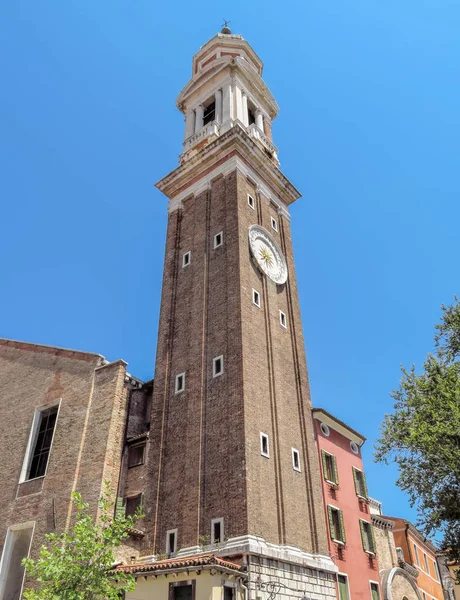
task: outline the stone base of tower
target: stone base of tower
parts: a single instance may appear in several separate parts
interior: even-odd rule
[[[299,599],[319,600],[336,599],[336,578],[337,568],[329,556],[315,555],[304,552],[297,548],[290,546],[283,546],[266,542],[262,537],[248,535],[232,538],[222,544],[203,547],[194,547],[182,549],[177,553],[177,557],[189,557],[203,551],[211,552],[219,557],[243,564],[247,575],[246,586],[248,590],[247,600],[276,600]]]

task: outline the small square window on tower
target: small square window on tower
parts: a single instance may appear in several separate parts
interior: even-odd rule
[[[278,231],[278,224],[276,220],[272,217],[271,218],[271,224],[272,228],[276,231]]]
[[[298,450],[294,448],[292,448],[292,460],[293,468],[294,470],[299,472],[301,471],[300,462],[300,454]]]
[[[217,519],[213,519],[211,523],[211,544],[215,544],[223,542],[224,538],[224,520],[222,517]]]
[[[218,232],[220,233],[215,234],[214,239],[214,249],[215,249],[223,245],[223,232]]]
[[[286,314],[282,311],[280,309],[280,323],[282,327],[287,328],[287,319]]]
[[[255,209],[255,203],[254,198],[250,195],[248,193],[248,205],[253,209]]]
[[[219,376],[223,374],[223,355],[216,357],[213,360],[213,377],[215,377]]]
[[[259,309],[261,305],[260,302],[260,296],[259,292],[253,289],[253,302]]]
[[[177,552],[177,534],[178,530],[176,529],[172,529],[174,530],[169,530],[167,531],[166,540],[166,553],[169,557],[173,555]]]
[[[261,432],[260,435],[260,447],[261,455],[265,457],[269,458],[269,439],[267,434]]]
[[[183,256],[182,266],[185,267],[191,264],[191,252],[189,251],[190,252],[186,252]]]
[[[181,373],[176,376],[175,383],[175,393],[177,394],[183,392],[185,389],[185,373]]]

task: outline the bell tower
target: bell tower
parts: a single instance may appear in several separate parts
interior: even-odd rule
[[[225,27],[199,50],[192,60],[192,77],[179,95],[176,104],[185,117],[185,133],[179,166],[156,184],[170,201],[151,421],[149,471],[145,500],[147,544],[154,553],[185,556],[209,549],[223,556],[239,556],[247,565],[250,577],[249,600],[268,597],[263,591],[276,584],[288,597],[301,598],[321,584],[322,598],[335,598],[335,568],[329,556],[318,461],[314,438],[309,387],[291,239],[289,207],[301,195],[279,169],[278,152],[272,140],[271,124],[279,109],[262,78],[263,64],[248,42]]]

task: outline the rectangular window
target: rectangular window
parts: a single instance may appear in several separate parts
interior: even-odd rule
[[[186,252],[183,256],[182,266],[185,267],[191,264],[191,252],[189,251],[190,252]]]
[[[196,580],[187,580],[189,581],[175,582],[169,584],[169,591],[168,600],[195,600]]]
[[[259,309],[261,305],[260,302],[260,293],[253,289],[253,302]]]
[[[17,599],[22,598],[22,591],[25,571],[21,563],[22,559],[28,557],[33,533],[34,526],[33,522],[11,527],[7,531],[6,537],[0,564],[0,597],[2,600]]]
[[[126,498],[126,507],[125,512],[126,516],[133,516],[136,512],[138,508],[142,506],[142,494],[138,494],[138,495]]]
[[[426,596],[425,592],[422,592],[423,600],[426,600]]]
[[[349,600],[348,583],[348,579],[346,575],[339,574],[337,577],[339,596],[339,600]]]
[[[286,314],[280,310],[280,323],[282,327],[287,328],[287,321]]]
[[[357,496],[367,499],[368,498],[368,494],[366,478],[364,473],[358,469],[354,467],[352,467],[355,489]]]
[[[346,538],[344,525],[343,514],[341,510],[328,504],[328,516],[331,539],[335,542],[342,544],[346,543]]]
[[[250,195],[248,193],[248,205],[253,209],[255,209],[255,205],[254,198]]]
[[[427,556],[424,552],[423,554],[425,567],[426,574],[427,572],[429,575],[429,569]]]
[[[128,448],[128,468],[135,467],[144,464],[145,442],[140,444],[130,445]]]
[[[300,455],[298,450],[294,448],[292,448],[292,459],[293,469],[300,472],[301,471],[300,462]]]
[[[215,234],[214,239],[214,249],[218,248],[219,247],[223,244],[223,232],[218,232],[220,233]]]
[[[379,585],[377,582],[370,582],[371,594],[371,599],[374,600],[380,600]]]
[[[374,538],[373,529],[371,523],[360,519],[360,526],[362,542],[363,547],[364,551],[371,554],[375,554],[376,549],[375,548],[375,542]]]
[[[333,484],[338,485],[338,473],[336,457],[322,450],[321,452],[322,458],[323,476],[326,481]]]
[[[185,373],[181,373],[176,376],[175,385],[175,393],[177,394],[183,392],[185,389]]]
[[[441,580],[438,565],[436,561],[434,561],[434,565],[435,577],[439,583]]]
[[[418,567],[419,566],[420,566],[419,556],[417,547],[415,543],[413,544],[414,554],[414,559]]]
[[[203,125],[205,125],[209,123],[214,121],[215,117],[215,100],[208,104],[210,105],[204,107],[203,118]]]
[[[177,550],[177,529],[172,529],[174,530],[169,530],[167,531],[166,542],[166,553],[169,557],[170,556],[175,554]]]
[[[267,457],[268,459],[269,455],[269,439],[267,434],[261,432],[260,435],[260,439],[261,455]]]
[[[235,588],[230,586],[225,585],[224,588],[224,595],[223,600],[235,600]]]
[[[213,377],[215,377],[219,376],[223,374],[223,356],[218,356],[213,359]]]
[[[47,409],[35,411],[34,417],[21,475],[20,482],[33,479],[44,476],[46,473],[50,453],[53,440],[59,406],[57,405]]]
[[[217,519],[213,519],[211,523],[211,543],[214,544],[223,542],[224,538],[224,518],[219,518]]]
[[[278,225],[276,220],[272,217],[271,218],[271,224],[272,228],[276,231],[278,231]]]

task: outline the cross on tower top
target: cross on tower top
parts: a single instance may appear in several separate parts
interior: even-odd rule
[[[222,27],[221,33],[226,34],[231,34],[231,31],[229,27],[228,26],[231,21],[224,19],[223,18],[224,23]]]

